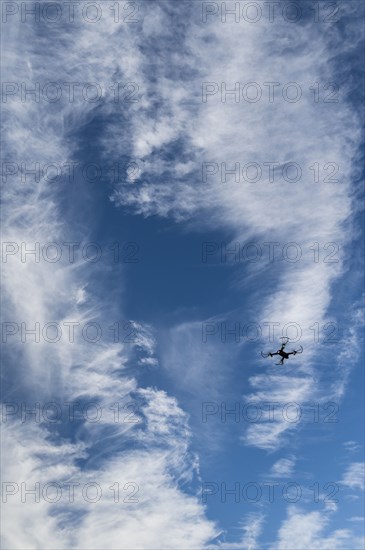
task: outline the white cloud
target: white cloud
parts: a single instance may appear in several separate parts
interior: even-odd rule
[[[302,414],[302,405],[307,399],[308,392],[312,386],[312,379],[293,376],[289,378],[285,376],[275,375],[265,375],[263,374],[250,377],[249,382],[255,391],[245,397],[247,402],[259,402],[267,405],[263,407],[264,411],[259,422],[253,423],[249,425],[243,438],[247,445],[254,446],[264,449],[273,450],[277,449],[280,445],[284,445],[289,436],[289,432],[299,428]]]
[[[288,511],[288,515],[279,529],[277,541],[271,546],[272,550],[301,550],[304,548],[310,548],[314,550],[333,550],[356,549],[360,550],[363,547],[364,539],[356,536],[349,529],[338,529],[331,531],[328,530],[330,520],[329,516],[322,512],[317,511],[313,512],[304,512],[294,507],[290,507]]]
[[[361,462],[352,462],[348,467],[342,478],[341,483],[353,489],[359,489],[364,491],[365,483],[365,463]]]
[[[259,548],[258,543],[258,539],[262,532],[263,528],[264,516],[261,514],[255,514],[251,513],[253,514],[249,514],[243,527],[244,535],[242,539],[241,544],[243,547],[247,547],[247,550],[254,550],[255,548]]]
[[[336,370],[336,384],[315,380],[317,344],[309,327],[326,324],[334,286],[345,272],[344,253],[356,232],[348,223],[354,208],[351,181],[357,170],[357,149],[361,139],[359,120],[347,97],[349,86],[342,79],[338,103],[315,102],[311,88],[316,81],[321,86],[338,78],[336,57],[350,52],[357,44],[349,38],[344,40],[334,26],[329,33],[319,32],[316,25],[290,25],[278,22],[274,25],[265,20],[244,29],[233,21],[221,24],[218,18],[205,25],[193,24],[187,29],[184,42],[189,53],[173,51],[167,55],[172,64],[178,59],[182,73],[167,78],[165,64],[157,62],[152,66],[159,85],[145,83],[149,96],[157,93],[162,102],[155,109],[138,110],[133,118],[133,156],[140,159],[143,171],[136,187],[117,186],[112,199],[116,204],[144,215],[157,215],[185,221],[194,228],[227,228],[234,233],[233,241],[244,243],[255,240],[285,243],[294,242],[305,252],[298,263],[282,262],[278,284],[274,285],[265,305],[259,305],[258,320],[276,319],[282,325],[294,321],[303,328],[302,341],[306,351],[300,358],[300,376],[291,379],[292,392],[304,401],[315,399],[319,402],[330,394],[336,399],[342,397],[351,366],[357,354],[356,345],[350,359],[345,352],[338,357],[341,367]],[[254,82],[297,82],[302,92],[301,100],[294,104],[284,100],[279,87],[275,102],[269,103],[267,86],[261,85],[265,99],[255,103],[228,101],[222,104],[219,93],[201,102],[202,82],[213,82],[231,89],[237,83]],[[257,183],[237,182],[232,178],[223,183],[219,173],[203,183],[202,162],[212,162],[218,169],[224,161],[229,168],[240,162],[240,169],[248,162],[257,162],[262,169],[267,162],[278,162],[281,168],[291,162],[299,163],[303,177],[296,183],[280,180],[270,184],[268,172]],[[281,445],[291,428],[288,423],[256,424],[250,427],[246,440],[250,444],[273,449]],[[288,376],[276,381],[274,392],[270,392],[271,375],[261,374],[259,385],[267,387],[265,398],[272,402],[274,395],[282,401],[287,391]],[[338,183],[324,183],[324,172],[319,182],[314,181],[312,168],[316,163],[323,168],[330,162],[339,168]],[[360,30],[356,16],[356,6],[350,4],[343,13],[352,18],[348,32],[355,37]],[[183,143],[171,160],[156,160],[158,152],[179,142]],[[333,242],[338,249],[334,256],[335,262],[324,262],[325,245]],[[181,172],[181,155],[186,156],[190,171],[184,176]],[[168,26],[160,32],[164,40],[172,40],[173,29]],[[314,261],[312,245],[317,242],[321,252],[320,261]],[[115,128],[115,141],[122,139],[121,131]],[[168,127],[167,118],[174,121],[173,127]],[[185,77],[187,70],[193,76],[187,81]],[[351,346],[358,337],[357,331],[351,341]],[[263,392],[258,392],[254,397],[259,399]]]
[[[147,421],[146,427],[129,440],[130,448],[117,451],[108,441],[111,425],[106,429],[104,424],[95,425],[89,443],[52,442],[51,434],[44,427],[34,424],[23,425],[12,423],[5,426],[5,444],[9,444],[10,454],[5,462],[3,481],[7,483],[9,494],[17,487],[17,493],[9,496],[3,510],[4,523],[9,526],[3,533],[3,547],[8,549],[59,548],[139,548],[189,548],[203,547],[217,533],[213,523],[206,520],[203,507],[196,496],[184,493],[179,487],[179,483],[189,481],[195,470],[195,458],[189,455],[188,444],[190,435],[185,415],[173,399],[167,397],[165,393],[144,390],[141,395],[149,402],[143,411]],[[82,492],[88,483],[97,483],[100,499],[94,503],[89,502]],[[21,485],[24,481],[29,489],[39,483],[40,501],[36,504],[32,495],[26,496],[26,502],[22,502],[25,492]],[[52,490],[45,494],[47,483],[55,483],[61,491],[61,499],[55,503],[46,502],[54,496]],[[93,447],[98,442],[109,451],[97,467]],[[71,503],[66,483],[80,484],[75,489],[75,500]],[[79,459],[87,460],[88,468],[77,465]],[[90,493],[90,499],[96,494],[94,488]],[[116,493],[120,499],[115,503]],[[114,492],[119,486],[119,493]]]
[[[296,457],[290,457],[288,458],[284,458],[280,459],[276,462],[274,464],[271,469],[271,475],[274,477],[292,477],[296,461]]]
[[[47,43],[37,28],[23,24],[5,26],[4,35],[12,56],[3,73],[3,79],[33,82],[67,81],[100,82],[106,91],[112,79],[137,82],[143,94],[140,103],[128,105],[130,117],[110,124],[100,142],[107,158],[113,150],[116,159],[128,151],[144,161],[142,176],[128,190],[116,188],[115,203],[134,206],[137,212],[186,219],[198,212],[208,213],[201,226],[228,225],[240,241],[258,235],[282,241],[293,240],[304,245],[318,239],[335,241],[344,246],[352,236],[342,225],[351,213],[350,180],[354,153],[360,131],[351,109],[343,102],[334,108],[313,104],[307,99],[297,105],[200,103],[201,80],[231,83],[243,79],[270,80],[279,74],[282,81],[297,79],[306,88],[315,81],[333,78],[327,66],[331,57],[348,46],[341,41],[329,48],[321,33],[308,36],[308,28],[298,28],[290,34],[291,44],[302,52],[297,57],[285,55],[280,28],[275,36],[264,26],[252,26],[244,33],[236,26],[210,25],[204,28],[192,23],[185,37],[186,50],[170,54],[175,66],[190,69],[197,77],[172,79],[166,73],[165,59],[154,67],[163,108],[156,114],[156,92],[149,75],[144,70],[150,60],[142,50],[145,38],[123,22],[112,27],[104,20],[99,25],[75,24],[72,29],[55,26]],[[5,513],[9,529],[3,535],[5,549],[57,548],[171,548],[201,548],[217,534],[196,497],[181,490],[179,483],[187,483],[198,469],[196,457],[188,455],[190,435],[186,416],[172,397],[152,389],[138,390],[138,379],[125,368],[131,352],[122,344],[90,346],[87,342],[67,343],[63,341],[51,347],[46,342],[14,348],[14,378],[21,380],[21,392],[43,401],[55,397],[62,400],[95,399],[105,412],[100,423],[84,423],[71,439],[33,423],[5,427],[11,452],[4,462],[5,477],[14,482],[96,480],[109,497],[95,504],[78,502],[76,506],[23,503],[11,496]],[[7,319],[28,323],[70,320],[80,322],[105,319],[105,309],[114,307],[108,301],[104,307],[93,300],[88,274],[81,264],[20,262],[18,257],[10,260],[4,277]],[[78,142],[71,134],[95,115],[95,105],[87,102],[50,104],[9,100],[5,124],[6,156],[15,162],[63,163],[75,158]],[[13,176],[5,185],[4,240],[17,242],[84,241],[88,233],[87,224],[72,225],[63,215],[57,189],[44,179],[25,184]],[[203,160],[231,164],[237,161],[297,161],[307,168],[314,163],[338,162],[345,179],[341,185],[311,185],[305,180],[295,187],[285,181],[279,189],[263,180],[261,186],[214,182],[209,187],[196,179]],[[323,320],[331,297],[331,285],[342,273],[342,264],[319,265],[307,262],[285,268],[278,291],[274,290],[268,308],[261,313],[304,323]],[[353,542],[347,530],[337,531],[321,539],[324,520],[316,514],[293,514],[280,529],[280,548],[289,548],[289,530],[315,548]],[[314,392],[311,379],[261,376],[250,377],[254,399],[301,401]],[[201,381],[204,364],[210,369],[205,374],[214,395],[225,375],[219,374],[220,356],[204,351],[186,371],[186,389]],[[273,450],[284,437],[290,423],[265,423],[249,428],[246,443]],[[111,409],[116,399],[129,399],[135,394],[147,401],[141,411],[142,423],[115,425]],[[135,481],[141,489],[140,506],[119,507],[112,501],[108,486],[126,479]],[[182,138],[189,161],[154,165],[151,155]],[[166,15],[160,6],[152,17],[143,26],[148,36],[172,32]],[[261,519],[248,519],[242,544],[254,547],[261,529]],[[154,339],[148,330],[143,336],[144,362],[154,361]],[[171,171],[171,181],[145,183],[149,175],[161,176],[161,167]],[[357,471],[344,475],[348,485],[358,487]],[[112,99],[101,104],[105,115],[116,112]],[[172,355],[172,371],[177,370],[177,345]],[[120,55],[122,43],[129,55]],[[281,304],[284,294],[290,309]],[[314,351],[307,349],[307,363]],[[33,44],[29,50],[18,44]],[[127,444],[141,446],[132,451]],[[299,516],[307,528],[299,527]],[[175,181],[174,172],[184,179]],[[79,513],[77,524],[71,517]]]
[[[228,542],[219,540],[216,544],[206,547],[212,550],[214,549],[227,550],[242,550],[240,549],[254,550],[260,548],[259,542],[259,538],[262,533],[265,516],[260,513],[251,513],[246,515],[240,528],[243,531],[239,541],[235,542]]]
[[[351,440],[343,443],[343,445],[345,448],[345,450],[351,453],[354,453],[360,451],[362,447],[358,442]]]
[[[208,520],[193,487],[193,477],[198,474],[198,458],[189,453],[190,433],[187,418],[174,399],[156,389],[138,389],[138,374],[144,364],[156,365],[154,337],[150,328],[138,324],[140,361],[133,372],[127,365],[138,346],[102,341],[93,344],[78,336],[73,343],[64,337],[53,345],[46,341],[9,344],[12,379],[19,383],[10,387],[12,401],[27,400],[35,403],[94,402],[103,413],[98,422],[88,421],[76,414],[76,426],[67,417],[52,425],[46,419],[39,424],[30,418],[23,424],[16,418],[6,423],[4,444],[9,450],[3,464],[3,480],[19,484],[78,482],[81,487],[90,482],[98,482],[105,497],[96,503],[62,500],[58,503],[21,501],[21,492],[10,497],[4,509],[3,547],[8,549],[63,548],[171,548],[201,548],[218,533],[214,523]],[[11,57],[10,63],[4,67],[4,80],[34,83],[69,81],[101,83],[104,90],[116,80],[139,82],[141,55],[135,47],[135,30],[121,21],[119,25],[75,23],[73,28],[52,27],[52,39],[47,42],[37,27],[19,22],[3,27]],[[96,322],[108,327],[112,313],[119,319],[123,311],[123,301],[113,303],[113,291],[99,299],[95,298],[90,265],[79,261],[72,264],[63,259],[57,263],[22,261],[19,254],[9,258],[4,279],[6,298],[4,313],[6,321],[25,322],[29,328],[35,323]],[[82,100],[71,103],[64,101],[54,104],[9,99],[4,136],[7,146],[5,153],[12,162],[45,165],[50,162],[61,164],[75,159],[78,141],[73,135],[95,115],[95,105]],[[89,233],[88,222],[92,223],[92,214],[80,206],[78,218],[69,220],[69,212],[63,210],[62,196],[65,191],[41,177],[39,182],[21,182],[19,174],[8,179],[4,195],[4,240],[18,243],[85,242]],[[125,503],[124,484],[129,481],[138,484],[139,503]],[[152,147],[157,145],[169,131],[166,121],[147,137]],[[137,410],[122,409],[123,421],[115,422],[115,402],[122,404],[137,403]],[[121,501],[115,504],[110,486],[119,481],[121,488]],[[87,204],[89,190],[80,185],[78,196],[81,205]],[[107,269],[97,265],[92,273],[106,275]],[[121,37],[129,55],[120,55]],[[104,107],[111,112],[115,107],[112,102]],[[31,49],[20,47],[21,43],[33,45]],[[121,144],[117,150],[126,154]]]

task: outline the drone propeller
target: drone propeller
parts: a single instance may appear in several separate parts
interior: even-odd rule
[[[301,345],[299,350],[295,350],[296,352],[296,354],[301,354],[303,352],[303,348]]]
[[[287,337],[283,337],[279,338],[282,340],[286,340],[285,344],[286,343],[288,343],[290,339]]]
[[[269,355],[269,353],[265,353],[261,351],[261,355],[263,358],[267,358]]]

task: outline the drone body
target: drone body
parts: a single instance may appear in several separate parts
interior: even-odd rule
[[[262,357],[266,358],[270,356],[271,357],[278,355],[282,358],[281,359],[279,363],[276,363],[276,365],[283,365],[285,359],[289,359],[290,354],[291,355],[295,355],[298,353],[302,353],[304,348],[300,345],[300,349],[287,352],[285,351],[285,347],[289,341],[289,338],[285,337],[286,338],[280,338],[284,341],[283,342],[280,349],[275,352],[271,352],[265,353],[261,352]]]

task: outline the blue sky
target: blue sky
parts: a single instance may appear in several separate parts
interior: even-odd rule
[[[69,3],[2,3],[3,66],[2,70],[3,154],[3,364],[2,391],[3,549],[158,549],[360,549],[364,547],[363,200],[363,2],[279,1],[271,13],[267,3],[177,1],[103,2],[75,4],[72,18]],[[287,348],[305,350],[280,367],[259,352],[276,350],[286,333],[293,341]],[[25,253],[25,247],[39,250],[39,258]],[[23,92],[39,86],[39,98]],[[39,167],[39,178],[25,171]],[[223,13],[237,5],[235,14]],[[24,9],[41,10],[33,16]]]

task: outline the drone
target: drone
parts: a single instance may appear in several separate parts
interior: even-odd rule
[[[289,338],[285,337],[281,338],[283,342],[280,349],[275,352],[269,352],[267,353],[261,352],[261,356],[264,358],[271,357],[278,355],[282,358],[281,359],[279,363],[274,363],[277,365],[283,365],[285,359],[289,359],[289,356],[299,354],[303,352],[303,348],[304,347],[300,346],[300,349],[287,352],[285,351],[285,347],[289,341]]]

